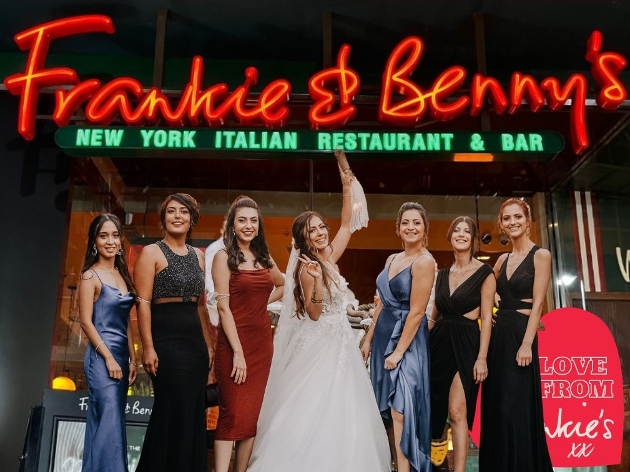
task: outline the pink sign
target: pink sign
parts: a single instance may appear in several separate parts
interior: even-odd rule
[[[603,321],[594,314],[575,308],[561,308],[546,314],[542,319],[546,329],[538,333],[544,420],[549,450],[554,467],[583,467],[620,464],[621,456],[624,414],[622,377],[619,354],[611,333]]]

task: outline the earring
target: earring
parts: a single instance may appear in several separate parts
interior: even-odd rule
[[[96,256],[98,252],[96,248],[96,247],[95,243],[93,246],[92,253],[93,256]]]
[[[235,235],[235,231],[233,228],[232,233],[234,237]]]
[[[122,246],[117,253],[117,255],[121,256],[123,255],[123,251]]]

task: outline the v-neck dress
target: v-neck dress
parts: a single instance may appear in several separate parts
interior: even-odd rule
[[[382,305],[381,311],[376,323],[372,344],[370,367],[372,384],[381,416],[391,420],[391,409],[403,413],[404,419],[400,449],[410,462],[413,472],[431,472],[430,451],[430,393],[429,334],[426,317],[424,316],[413,340],[396,368],[392,370],[385,370],[384,365],[385,359],[394,351],[400,338],[407,318],[409,314],[412,282],[411,268],[413,263],[390,279],[389,274],[390,263],[377,277],[376,283]]]
[[[553,472],[546,441],[543,418],[540,372],[537,335],[532,344],[532,361],[527,367],[520,367],[516,362],[516,355],[522,343],[529,317],[516,310],[531,309],[533,303],[522,301],[533,298],[534,269],[534,256],[539,247],[534,246],[508,280],[507,275],[507,257],[501,268],[497,281],[497,292],[501,299],[490,342],[488,357],[488,377],[484,382],[482,390],[481,434],[479,470],[486,472]]]
[[[441,439],[448,414],[449,391],[455,375],[459,373],[466,399],[468,427],[472,429],[479,386],[474,379],[473,370],[480,346],[480,332],[478,322],[463,316],[481,306],[481,288],[487,277],[494,273],[491,265],[483,264],[451,293],[449,282],[450,267],[440,270],[437,277],[435,291],[435,303],[440,317],[431,333],[430,339],[431,373],[432,439]]]

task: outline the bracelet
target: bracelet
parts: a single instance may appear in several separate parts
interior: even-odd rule
[[[435,323],[435,320],[431,319],[433,318],[427,317],[428,322],[432,322]]]
[[[137,364],[134,362],[130,361],[129,364],[131,364],[137,367]]]
[[[231,295],[229,293],[227,294],[218,294],[217,292],[216,300],[217,302],[221,300],[222,299],[227,298]]]
[[[150,301],[145,299],[138,296],[137,299],[137,300],[145,303],[150,305],[151,303]]]
[[[343,197],[348,197],[352,195],[349,194],[342,194]]]
[[[96,346],[95,350],[98,354],[98,348],[99,350],[100,346],[104,344],[104,342],[102,339],[101,342]]]
[[[323,298],[321,299],[316,299],[312,296],[310,300],[312,303],[319,304],[323,303]]]

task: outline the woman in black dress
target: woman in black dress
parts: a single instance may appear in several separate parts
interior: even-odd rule
[[[499,213],[499,227],[512,241],[512,253],[501,255],[494,267],[500,301],[489,349],[488,362],[489,376],[482,389],[482,419],[479,470],[486,472],[552,472],[552,466],[547,446],[543,418],[539,360],[536,334],[551,273],[551,255],[548,251],[537,246],[528,238],[531,231],[531,213],[528,205],[522,200],[511,198],[502,204]]]
[[[447,234],[447,240],[453,249],[455,260],[452,266],[439,271],[435,288],[435,303],[429,325],[431,330],[430,345],[431,369],[431,401],[432,439],[438,439],[442,437],[446,419],[450,419],[452,435],[455,472],[465,472],[468,447],[468,432],[472,427],[479,385],[489,375],[486,360],[492,325],[492,311],[496,286],[492,267],[474,258],[477,239],[477,227],[471,218],[461,215],[452,222]],[[480,316],[482,320],[481,336],[477,320]]]
[[[203,297],[204,287],[204,258],[202,252],[185,243],[200,215],[198,202],[188,194],[177,193],[166,198],[159,212],[165,235],[164,239],[143,249],[135,265],[134,278],[138,296],[138,319],[143,348],[143,363],[152,380],[154,388],[154,404],[137,472],[207,472],[205,397],[205,387],[208,378],[210,345],[208,317]]]

